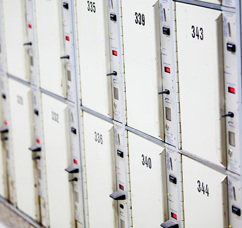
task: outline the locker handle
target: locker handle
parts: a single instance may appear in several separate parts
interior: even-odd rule
[[[170,92],[170,91],[166,89],[164,90],[166,91],[158,92],[159,96],[161,94],[168,94],[169,96]]]
[[[68,55],[64,56],[61,56],[60,59],[70,59],[70,56]]]
[[[228,113],[221,116],[222,117],[232,117],[233,118],[234,117],[234,113],[230,112],[228,112]]]
[[[118,191],[115,192],[109,195],[112,199],[117,200],[125,200],[126,198],[125,194],[122,193]]]
[[[118,72],[114,71],[111,73],[106,74],[106,76],[116,76],[118,74],[116,73]]]
[[[78,178],[75,177],[75,178],[69,180],[69,182],[78,181]]]
[[[25,46],[29,45],[27,46],[32,46],[32,42],[29,42],[27,43],[22,44]]]
[[[28,149],[33,152],[37,152],[41,151],[41,147],[38,146],[38,145],[34,145],[28,148]]]
[[[70,166],[64,170],[67,171],[69,173],[79,173],[79,167],[77,166]]]
[[[0,128],[0,133],[8,133],[9,132],[8,128],[4,126],[5,127]]]
[[[33,160],[40,160],[40,156],[36,156],[31,159]]]
[[[4,141],[8,140],[8,137],[5,137],[1,138],[1,141]]]
[[[161,227],[166,228],[179,228],[179,225],[173,221],[171,220],[169,220],[165,222],[160,225]]]

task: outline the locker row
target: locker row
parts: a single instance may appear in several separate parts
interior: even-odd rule
[[[216,227],[241,227],[241,154],[240,143],[242,139],[241,116],[241,4],[239,0],[213,0],[207,1],[173,0],[122,0],[101,0],[97,1],[75,0],[0,0],[0,109],[1,156],[0,161],[0,195],[44,227],[91,227],[139,228],[156,227]]]
[[[241,138],[240,129],[241,103],[240,24],[240,1],[204,1],[193,5],[182,2],[176,2],[164,0],[156,1],[132,1],[104,0],[97,2],[78,0],[49,1],[31,0],[26,1],[2,0],[1,55],[1,69],[8,74],[58,96],[85,107],[165,142],[193,155],[235,173],[240,174],[240,144]]]
[[[42,113],[34,113],[31,100],[31,87],[9,78],[9,92],[11,123],[5,122],[5,131],[1,128],[2,135],[0,155],[0,195],[9,200],[20,210],[41,224],[47,227],[119,227],[123,228],[128,227],[212,227],[216,228],[227,227],[241,227],[241,183],[239,178],[219,172],[194,160],[144,138],[133,132],[125,131],[119,124],[106,121],[86,112],[82,112],[83,140],[82,146],[84,151],[82,160],[79,155],[73,156],[69,153],[75,145],[71,137],[76,137],[76,132],[68,120],[73,115],[67,103],[43,93],[41,95],[42,105]],[[32,132],[34,128],[32,120],[34,115],[43,118],[43,137],[34,138]],[[12,150],[7,151],[4,144],[12,142]]]

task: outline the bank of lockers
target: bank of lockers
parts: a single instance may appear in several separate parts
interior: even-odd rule
[[[95,1],[73,0],[20,0],[0,0],[0,199],[5,198],[31,220],[46,227],[85,228],[105,227],[112,228],[145,228],[149,227],[178,228],[208,227],[219,228],[238,228],[242,226],[241,212],[242,204],[241,154],[240,143],[242,139],[241,123],[241,4],[239,0],[207,0],[202,1],[142,0],[105,0]]]

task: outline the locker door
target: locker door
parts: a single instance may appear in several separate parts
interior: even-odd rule
[[[197,162],[186,157],[183,157],[183,178],[184,200],[185,223],[185,227],[191,227],[202,228],[206,227],[217,228],[228,228],[228,223],[227,216],[228,218],[227,205],[227,177],[223,174],[219,173],[216,171]]]
[[[32,154],[28,149],[32,142],[32,131],[31,133],[32,125],[32,118],[30,114],[31,108],[31,92],[30,88],[13,80],[9,79],[9,90],[10,112],[11,127],[12,145],[14,160],[14,165],[16,184],[17,205],[20,210],[24,212],[31,217],[35,219],[36,215],[37,203],[35,186],[36,182],[34,176],[34,165],[32,159]]]
[[[115,201],[108,196],[116,191],[115,165],[115,161],[114,140],[113,124],[104,121],[84,112],[83,118],[84,128],[85,156],[86,158],[86,168],[88,204],[89,224],[89,228],[96,227],[100,227],[117,228],[117,205]]]
[[[165,152],[164,148],[153,143],[130,132],[128,133],[129,145],[130,167],[131,195],[132,205],[133,227],[145,228],[150,227],[159,227],[160,224],[166,220],[167,216],[167,205],[166,184],[165,161]]]
[[[27,40],[27,36],[25,32],[26,31],[25,24],[25,10],[24,1],[7,0],[3,0],[3,8],[5,36],[6,49],[7,67],[7,72],[10,74],[20,78],[25,81],[29,81],[29,72],[27,67],[28,63],[26,61],[27,53],[27,49],[23,45]]]
[[[80,80],[81,82],[82,104],[87,107],[109,117],[113,118],[112,107],[111,78],[105,75],[110,73],[109,41],[108,34],[108,21],[109,17],[108,12],[108,1],[104,0],[95,1],[95,2],[83,0],[78,0],[77,2],[78,34],[80,54],[80,66],[81,76]]]
[[[61,227],[70,228],[74,226],[73,199],[71,185],[68,180],[69,180],[69,175],[65,172],[65,168],[69,166],[70,158],[71,157],[70,152],[69,135],[70,129],[68,125],[68,112],[67,105],[47,95],[42,94],[43,120],[44,136],[45,152],[46,158],[47,192],[48,195],[49,207],[50,227]]]
[[[181,118],[182,139],[183,149],[211,162],[221,165],[225,165],[226,161],[225,146],[225,123],[221,116],[224,112],[223,60],[222,16],[221,11],[214,10],[185,4],[177,3],[177,29],[178,51],[179,74],[180,94]]]
[[[66,97],[66,80],[64,72],[64,61],[59,58],[65,54],[64,49],[64,43],[62,27],[62,18],[61,13],[62,5],[60,1],[36,0],[36,24],[38,48],[39,59],[40,87],[60,96]],[[67,37],[64,42],[69,42]]]
[[[155,0],[151,1],[143,0],[137,0],[129,1],[123,1],[123,22],[124,44],[125,67],[126,83],[127,113],[127,117],[128,125],[153,136],[163,138],[162,96],[157,93],[162,91],[161,79],[160,52],[159,16],[159,6]]]

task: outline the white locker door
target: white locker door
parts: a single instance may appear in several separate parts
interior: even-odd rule
[[[199,228],[209,227],[214,228],[228,228],[227,196],[227,179],[225,175],[218,172],[195,161],[189,158],[183,156],[183,179],[184,201],[185,223],[185,227],[192,228],[194,227]]]
[[[48,199],[49,203],[49,207],[50,227],[61,227],[70,228],[74,227],[74,215],[73,211],[74,203],[72,193],[72,187],[68,180],[69,180],[69,174],[64,170],[69,166],[70,158],[71,159],[69,138],[70,128],[68,124],[68,108],[66,104],[47,95],[42,94],[43,120],[44,135],[44,139],[46,162],[47,188]]]
[[[93,1],[79,0],[77,2],[78,33],[80,56],[80,74],[82,104],[87,107],[100,113],[106,116],[113,117],[112,107],[111,78],[105,75],[110,73],[109,41],[108,30],[108,22],[109,18],[108,9],[108,1],[104,0]]]
[[[25,81],[29,81],[29,72],[27,67],[29,63],[26,61],[27,53],[27,48],[22,45],[27,42],[28,42],[27,37],[26,29],[25,14],[25,10],[24,1],[7,0],[3,0],[4,28],[6,49],[7,67],[7,72],[10,74],[20,78]]]
[[[117,228],[117,204],[109,195],[116,191],[115,164],[114,137],[113,123],[112,124],[86,113],[84,113],[83,116],[85,149],[86,167],[87,186],[89,223],[90,228],[100,227]]]
[[[221,116],[224,112],[223,58],[222,60],[223,52],[222,15],[220,11],[205,8],[181,3],[176,3],[177,15],[177,29],[179,73],[180,95],[181,119],[182,141],[182,148],[202,158],[219,165],[226,165],[225,142],[225,123]]]
[[[161,223],[166,221],[167,215],[167,206],[166,183],[165,160],[165,149],[162,147],[141,137],[129,132],[128,134],[129,144],[130,170],[131,191],[132,209],[133,223],[133,227],[145,228],[152,227],[160,227]]]
[[[24,212],[31,217],[35,219],[36,215],[36,198],[35,184],[36,182],[34,179],[34,165],[32,159],[32,152],[28,149],[32,142],[32,125],[31,106],[31,92],[30,88],[11,79],[9,79],[9,91],[10,113],[11,126],[10,133],[12,137],[12,145],[14,160],[14,166],[16,183],[16,187],[17,205],[20,210]]]
[[[125,0],[123,3],[123,22],[124,44],[125,67],[126,83],[127,113],[127,117],[128,125],[134,128],[149,134],[155,137],[163,138],[163,128],[162,105],[162,96],[157,93],[162,91],[161,78],[160,46],[159,19],[159,6],[155,0],[150,1],[144,0],[132,0],[134,1]]]
[[[62,7],[61,1],[36,0],[36,27],[38,47],[39,60],[40,82],[40,87],[60,96],[66,97],[66,80],[64,70],[64,66],[65,60],[61,60],[60,57],[65,55],[64,48],[64,42],[69,42],[66,37],[64,37],[62,29],[62,17],[61,13]]]

